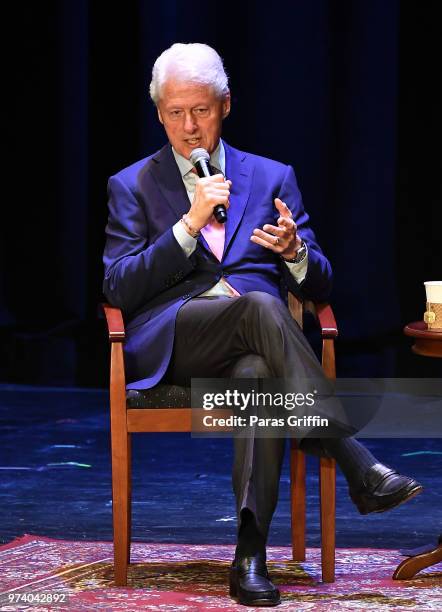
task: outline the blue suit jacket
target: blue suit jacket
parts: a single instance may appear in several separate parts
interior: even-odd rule
[[[109,220],[106,229],[107,238],[104,256],[105,271],[104,292],[110,303],[123,309],[126,321],[127,337],[125,348],[128,389],[148,389],[159,382],[167,369],[172,354],[176,316],[181,305],[213,286],[223,275],[240,294],[260,290],[285,300],[287,289],[315,301],[323,301],[328,297],[331,287],[331,267],[317,243],[304,209],[293,169],[281,163],[237,150],[224,143],[226,155],[226,175],[232,182],[224,251],[221,263],[214,257],[203,237],[199,237],[196,251],[188,259],[173,235],[172,227],[189,208],[189,200],[169,143],[156,153],[124,169],[109,180]],[[275,223],[279,215],[274,205],[274,197],[280,197],[291,209],[299,234],[308,246],[308,272],[301,286],[296,282],[281,259],[272,252],[249,241],[254,228],[261,228],[266,223]]]

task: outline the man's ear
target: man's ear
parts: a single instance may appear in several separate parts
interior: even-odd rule
[[[158,116],[160,123],[164,125],[164,122],[162,117],[161,112],[158,106],[157,105],[157,110]]]
[[[231,106],[231,99],[230,92],[228,92],[224,97],[222,105],[223,112],[222,113],[222,118],[224,119],[229,115]]]

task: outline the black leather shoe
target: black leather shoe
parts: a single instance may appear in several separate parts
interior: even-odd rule
[[[259,552],[252,556],[240,556],[236,557],[230,569],[230,595],[238,599],[240,604],[252,606],[276,606],[281,602],[279,590],[270,581],[267,569],[265,553]]]
[[[421,492],[423,488],[416,480],[399,474],[394,470],[384,465],[377,463],[368,470],[364,477],[362,487],[357,490],[350,488],[350,497],[357,507],[360,514],[379,513],[387,511],[407,501]]]

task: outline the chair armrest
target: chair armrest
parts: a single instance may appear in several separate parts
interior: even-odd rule
[[[123,318],[121,309],[113,306],[107,303],[103,303],[102,305],[105,315],[107,323],[108,329],[109,341],[114,342],[123,341],[125,338],[125,331]]]
[[[319,304],[315,304],[316,315],[321,329],[321,334],[323,339],[335,339],[338,335],[338,330],[337,325],[332,308],[329,303],[323,303]]]

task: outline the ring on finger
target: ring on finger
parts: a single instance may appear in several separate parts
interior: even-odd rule
[[[274,245],[277,246],[279,243],[280,242],[279,237],[275,237]]]

